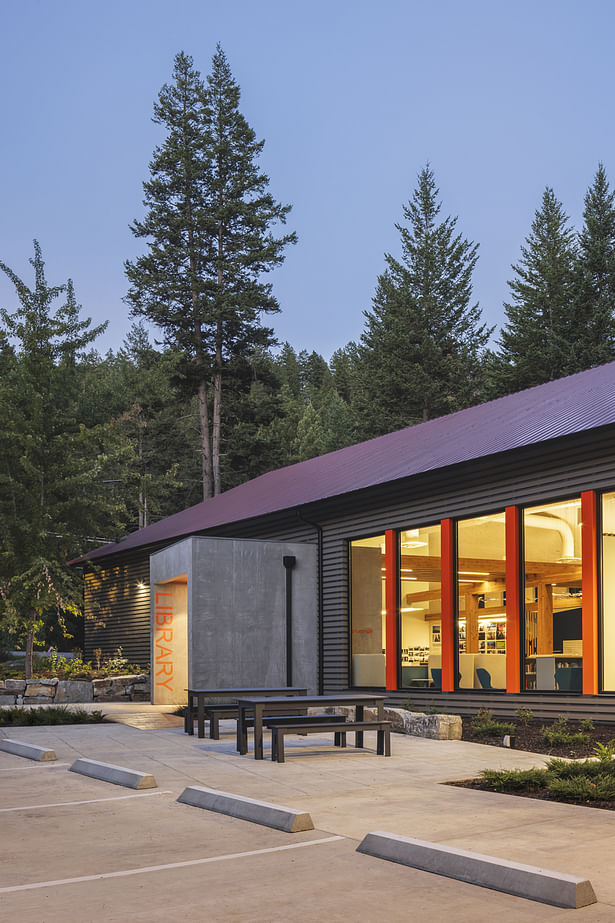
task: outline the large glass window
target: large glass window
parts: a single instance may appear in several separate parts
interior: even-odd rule
[[[602,572],[602,688],[607,691],[615,691],[615,493],[611,492],[603,496],[602,501],[601,532]]]
[[[524,510],[525,590],[524,636],[524,690],[582,691],[582,579],[581,556],[581,498],[574,499],[532,507]]]
[[[457,629],[458,655],[458,684],[460,688],[489,689],[506,689],[506,613],[505,512],[495,514],[459,521],[457,547],[458,612]]]
[[[440,524],[403,531],[400,535],[400,608],[401,684],[403,688],[432,685],[436,687],[441,686],[441,544]]]
[[[385,610],[385,535],[381,535],[350,542],[351,564],[351,681],[353,686],[385,687],[385,655],[386,651]]]

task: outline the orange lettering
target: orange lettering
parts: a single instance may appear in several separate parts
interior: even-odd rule
[[[169,642],[173,640],[173,629],[162,629],[158,628],[157,630],[160,639],[165,641],[169,641]]]
[[[156,624],[159,625],[170,624],[173,622],[173,618],[172,614],[167,615],[161,614],[156,614]]]
[[[158,599],[161,597],[170,597],[174,594],[170,593],[158,592],[156,594],[156,604],[158,603]]]
[[[167,680],[163,682],[156,682],[155,685],[157,686],[161,686],[165,687],[171,692],[173,692],[173,688],[170,684],[170,680]]]
[[[165,647],[159,642],[156,642],[156,647],[158,650],[157,659],[157,663],[161,659],[174,654],[173,649]]]
[[[155,673],[156,676],[164,675],[173,676],[173,663],[160,663],[161,669]]]

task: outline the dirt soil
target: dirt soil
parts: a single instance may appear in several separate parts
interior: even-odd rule
[[[515,739],[514,748],[516,749],[558,757],[575,759],[589,757],[594,755],[594,748],[597,743],[605,744],[615,739],[615,724],[596,724],[593,730],[585,732],[590,739],[586,745],[574,745],[552,746],[544,741],[542,731],[543,727],[552,726],[553,722],[547,719],[535,719],[526,724],[522,724],[514,719],[513,723],[515,727],[514,734]],[[503,737],[494,738],[481,737],[474,734],[472,726],[472,717],[463,717],[463,740],[494,746],[503,746]],[[578,733],[581,729],[578,721],[569,720],[566,728],[571,734]],[[508,723],[511,719],[500,719]]]

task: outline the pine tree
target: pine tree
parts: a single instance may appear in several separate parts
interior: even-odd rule
[[[610,188],[603,165],[599,164],[592,185],[585,195],[584,225],[579,236],[579,249],[576,273],[575,312],[576,335],[571,347],[574,353],[576,370],[583,370],[615,359],[615,194]]]
[[[26,641],[26,676],[31,675],[33,646],[50,612],[62,628],[67,613],[77,614],[80,610],[82,587],[80,577],[65,567],[66,560],[88,550],[88,536],[100,544],[116,526],[122,510],[113,504],[101,488],[109,459],[106,453],[104,428],[84,426],[79,418],[80,384],[78,361],[83,350],[105,329],[106,323],[91,329],[89,319],[81,320],[72,284],[48,286],[40,247],[35,240],[32,264],[35,274],[35,286],[31,289],[2,261],[0,268],[14,284],[20,304],[15,312],[0,311],[5,330],[3,339],[13,341],[15,349],[3,349],[3,374],[0,380],[0,439],[3,448],[0,458],[0,610],[5,628]],[[64,303],[54,310],[54,301],[64,295]]]
[[[526,244],[521,248],[521,260],[512,267],[516,277],[508,283],[512,294],[512,301],[504,306],[508,321],[501,333],[500,350],[496,376],[496,386],[499,393],[509,393],[556,379],[577,370],[574,354],[574,343],[578,332],[575,314],[575,277],[576,249],[575,236],[563,207],[548,186],[543,193],[541,206],[536,212]]]
[[[257,168],[257,159],[264,147],[239,111],[240,92],[219,44],[205,86],[190,57],[182,53],[176,56],[172,85],[164,85],[154,109],[154,121],[168,130],[165,142],[155,150],[150,167],[150,180],[144,183],[146,218],[133,224],[133,234],[147,239],[150,252],[125,267],[131,286],[128,296],[134,314],[146,317],[163,329],[166,343],[179,349],[185,360],[183,374],[197,395],[201,438],[203,493],[204,499],[221,492],[222,394],[235,360],[273,341],[271,330],[260,323],[259,316],[279,310],[270,285],[262,281],[262,276],[283,260],[284,247],[295,240],[294,233],[276,238],[270,228],[284,222],[291,207],[278,204],[267,191],[269,178]]]
[[[402,260],[385,253],[387,268],[379,278],[371,312],[365,312],[366,325],[358,347],[355,407],[365,436],[373,436],[453,411],[479,401],[481,397],[481,352],[491,332],[481,322],[479,305],[472,304],[472,273],[478,258],[478,247],[456,232],[457,218],[439,219],[441,205],[432,170],[427,166],[419,173],[417,186],[409,203],[403,210],[407,225],[395,225],[401,236]]]

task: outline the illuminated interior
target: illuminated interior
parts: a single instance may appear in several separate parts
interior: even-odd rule
[[[602,655],[603,687],[605,691],[615,691],[615,493],[611,492],[603,496],[602,501],[601,551],[602,555]]]
[[[523,688],[527,690],[547,690],[579,693],[582,689],[582,598],[581,535],[581,498],[572,499],[528,508],[524,511],[523,524],[525,558],[524,655]]]
[[[350,548],[351,564],[351,664],[351,681],[353,686],[380,687],[385,685],[385,654],[386,650],[385,613],[385,535],[379,535],[351,542]]]
[[[438,672],[434,677],[432,670],[441,670],[441,529],[439,524],[404,531],[400,533],[399,542],[400,579],[401,681],[402,688],[433,685],[438,685]]]
[[[458,549],[457,568],[458,602],[457,638],[458,646],[458,688],[481,689],[506,689],[506,609],[505,512],[495,514],[458,521]]]

